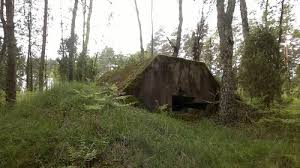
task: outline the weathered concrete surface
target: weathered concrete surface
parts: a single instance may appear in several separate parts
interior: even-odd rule
[[[160,106],[167,104],[171,107],[172,105],[172,96],[181,95],[179,96],[194,97],[193,103],[213,102],[218,100],[219,85],[208,69],[204,63],[191,61],[180,58],[159,55],[151,61],[143,71],[135,76],[135,78],[131,81],[122,89],[125,94],[133,95],[143,102],[148,108],[152,110]]]

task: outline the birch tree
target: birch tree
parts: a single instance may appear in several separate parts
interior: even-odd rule
[[[222,83],[220,95],[220,110],[219,114],[224,123],[228,123],[234,121],[235,110],[234,107],[234,82],[233,84],[234,78],[233,70],[232,66],[233,48],[234,43],[233,38],[232,26],[233,14],[235,9],[235,5],[236,1],[234,0],[228,0],[227,5],[226,3],[227,8],[225,12],[225,4],[224,0],[217,0],[217,24],[220,40],[220,51],[221,59],[223,74],[222,79]]]

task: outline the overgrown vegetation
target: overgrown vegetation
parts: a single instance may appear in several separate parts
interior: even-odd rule
[[[116,97],[114,87],[108,87],[98,88],[94,85],[87,85],[75,83],[69,84],[61,83],[49,91],[42,93],[29,93],[25,95],[21,95],[16,105],[10,109],[0,108],[0,167],[64,167],[68,166],[89,167],[295,167],[300,166],[299,158],[300,154],[299,131],[294,125],[291,130],[276,120],[288,120],[289,116],[299,124],[299,100],[291,105],[279,116],[273,116],[273,119],[267,118],[252,126],[228,127],[220,126],[206,119],[190,122],[182,121],[171,117],[164,113],[158,114],[125,105],[121,101],[124,99]]]

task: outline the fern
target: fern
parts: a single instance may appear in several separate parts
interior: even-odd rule
[[[88,110],[94,110],[92,111],[99,110],[103,110],[103,108],[112,107],[124,107],[131,106],[137,104],[137,102],[133,97],[129,95],[125,96],[119,96],[119,94],[118,89],[116,85],[110,85],[112,86],[106,85],[102,87],[101,87],[100,91],[95,93],[88,93],[83,91],[75,90],[75,92],[79,95],[83,97],[81,98],[92,100],[91,102],[93,102],[92,105],[90,104],[85,105],[85,109]]]

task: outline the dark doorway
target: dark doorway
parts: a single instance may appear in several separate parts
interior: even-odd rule
[[[191,108],[202,110],[206,110],[205,109],[207,105],[207,103],[203,102],[194,102],[195,97],[190,97],[184,96],[174,95],[176,96],[172,96],[172,111],[179,111],[184,109]]]

